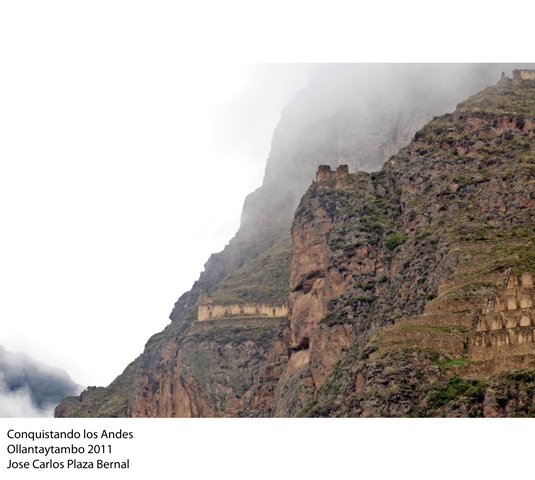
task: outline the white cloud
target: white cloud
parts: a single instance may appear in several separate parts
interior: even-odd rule
[[[32,402],[29,388],[26,386],[11,392],[3,379],[3,373],[0,371],[0,418],[42,418],[53,417],[55,405],[47,405],[42,408],[37,408]]]

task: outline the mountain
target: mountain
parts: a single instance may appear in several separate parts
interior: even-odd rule
[[[51,367],[42,362],[37,361],[28,355],[22,352],[13,353],[8,351],[0,344],[0,417],[31,417],[52,416],[53,410],[59,401],[67,395],[73,395],[79,393],[82,388],[73,382],[67,373],[63,369]]]
[[[535,71],[516,71],[513,81],[506,78],[461,103],[453,113],[434,119],[415,135],[414,140],[386,163],[380,173],[348,175],[323,169],[299,205],[292,230],[293,246],[289,296],[290,322],[283,335],[292,353],[277,380],[271,416],[531,416],[535,411],[533,392],[535,373],[533,261],[535,238]]]
[[[455,105],[495,80],[510,65],[328,65],[318,70],[308,85],[285,108],[275,132],[262,186],[245,200],[240,230],[223,251],[210,257],[197,283],[175,303],[169,327],[148,340],[143,353],[107,388],[90,387],[78,397],[66,397],[56,409],[55,416],[338,416],[477,415],[485,413],[482,405],[492,403],[482,392],[496,388],[524,388],[515,380],[500,380],[503,368],[518,365],[527,352],[497,355],[484,349],[499,334],[484,328],[498,313],[487,305],[508,303],[507,282],[512,282],[520,312],[531,273],[524,252],[530,252],[531,179],[533,82],[528,70],[516,70],[512,81],[507,78],[460,103],[454,112]],[[520,318],[513,328],[530,328]],[[462,407],[456,404],[476,391]],[[320,164],[317,181],[309,186]],[[512,415],[510,409],[494,413]]]

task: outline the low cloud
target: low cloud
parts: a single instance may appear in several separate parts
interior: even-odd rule
[[[22,352],[14,353],[6,351],[4,347],[0,345],[0,417],[5,418],[52,417],[56,405],[66,396],[79,394],[82,387],[73,382],[69,375],[62,369],[50,366],[33,358]]]
[[[54,405],[46,405],[41,408],[37,408],[32,401],[31,393],[28,387],[24,387],[12,392],[2,378],[0,381],[0,417],[5,418],[20,418],[43,417],[53,417]],[[3,374],[1,371],[0,374],[3,378]]]

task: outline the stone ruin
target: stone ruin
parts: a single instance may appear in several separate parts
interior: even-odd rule
[[[529,69],[515,69],[513,72],[513,76],[512,80],[515,83],[521,83],[524,81],[535,81],[535,70]],[[512,81],[508,77],[506,77],[504,72],[502,72],[500,81],[503,82]]]
[[[325,181],[333,179],[342,179],[349,176],[349,172],[348,165],[339,165],[336,171],[332,171],[330,165],[320,165],[317,172],[316,177],[316,181],[319,182]]]
[[[200,296],[198,308],[198,316],[197,321],[232,319],[245,318],[249,319],[254,318],[279,318],[287,316],[288,312],[287,304],[283,303],[279,304],[275,303],[253,303],[231,304],[214,304],[212,298],[204,292]]]
[[[483,359],[492,358],[499,351],[509,354],[520,354],[533,353],[535,338],[535,290],[533,276],[529,273],[524,273],[520,277],[507,273],[504,286],[495,293],[489,300],[486,310],[478,312],[474,322],[474,331],[471,336],[470,343],[471,358]]]

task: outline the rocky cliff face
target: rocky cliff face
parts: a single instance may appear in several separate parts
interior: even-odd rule
[[[385,334],[395,321],[421,316],[439,300],[446,305],[454,293],[444,288],[466,272],[459,266],[461,252],[469,258],[468,242],[499,232],[524,242],[529,239],[530,200],[524,196],[529,189],[532,121],[529,82],[506,81],[460,105],[455,114],[438,118],[416,133],[432,115],[439,115],[487,83],[488,76],[498,77],[501,66],[480,66],[476,77],[467,76],[469,68],[456,67],[459,83],[444,77],[445,67],[410,68],[388,71],[380,67],[329,67],[286,107],[273,140],[263,186],[246,199],[240,230],[224,251],[211,257],[195,286],[177,301],[168,328],[149,339],[144,352],[108,388],[89,389],[78,398],[66,398],[56,411],[57,416],[244,416],[343,415],[400,415],[436,412],[414,408],[415,401],[403,399],[398,410],[381,396],[374,400],[370,358],[379,355],[398,357],[405,347],[393,353],[389,348],[402,333],[435,338],[436,354],[409,353],[406,367],[392,367],[393,381],[407,386],[399,372],[417,362],[430,368],[441,387],[448,377],[435,362],[456,360],[466,327],[464,318],[451,332],[436,332],[423,324]],[[289,301],[289,321],[253,319],[196,322],[199,297],[205,291],[219,304]],[[294,216],[294,211],[319,165],[350,164],[350,171],[376,169],[416,134],[414,141],[377,173],[350,174],[346,178],[317,182],[306,193]],[[491,283],[505,263],[479,282]],[[375,409],[362,404],[365,397],[381,406]],[[477,292],[485,295],[493,288],[484,285]],[[447,314],[457,315],[455,300]],[[520,187],[510,190],[513,177]],[[443,339],[429,333],[449,333]],[[421,383],[422,399],[429,393]],[[411,396],[420,390],[406,387]]]
[[[314,184],[303,199],[294,223],[294,250],[300,244],[321,252],[305,265],[298,265],[292,272],[291,296],[297,299],[290,314],[288,346],[299,354],[301,372],[309,370],[311,381],[305,384],[306,376],[286,370],[281,376],[279,403],[274,405],[273,415],[348,416],[483,416],[533,415],[535,405],[532,369],[535,365],[533,301],[533,252],[535,201],[535,83],[530,80],[515,82],[505,79],[459,105],[454,113],[434,120],[416,134],[414,142],[390,159],[380,173],[352,175],[342,185]],[[297,403],[294,391],[306,391],[310,394]],[[312,287],[304,287],[315,270]],[[315,374],[315,357],[323,375]],[[308,311],[320,312],[316,315],[304,314]],[[302,349],[295,349],[299,338]],[[291,391],[284,384],[293,384]]]

